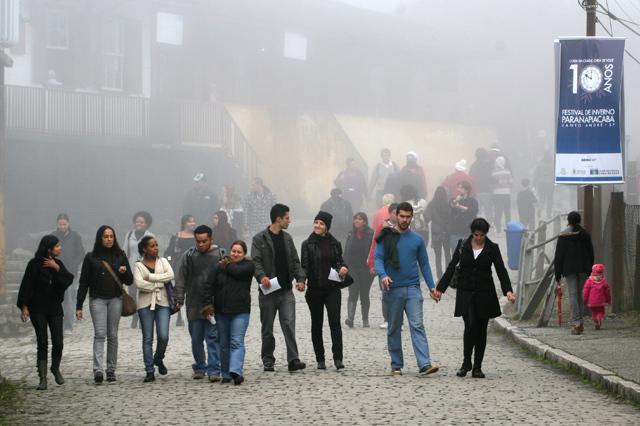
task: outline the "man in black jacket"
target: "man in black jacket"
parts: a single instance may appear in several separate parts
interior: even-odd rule
[[[568,214],[568,228],[559,235],[554,258],[555,277],[559,286],[561,277],[564,275],[569,292],[571,311],[571,319],[574,325],[571,332],[574,336],[581,334],[583,330],[583,313],[584,309],[582,291],[583,286],[591,271],[594,260],[594,252],[591,238],[588,232],[580,226],[581,218],[579,213],[573,211]]]
[[[261,287],[259,294],[259,302],[261,322],[262,345],[261,356],[265,371],[274,371],[275,357],[275,339],[273,335],[273,328],[277,312],[287,348],[288,370],[291,372],[303,369],[307,366],[299,360],[297,345],[295,337],[295,298],[292,292],[292,280],[296,279],[296,290],[304,291],[306,278],[299,259],[292,237],[285,231],[290,224],[289,207],[282,204],[275,204],[270,210],[271,225],[253,237],[251,255],[255,265],[255,277]],[[273,278],[277,278],[280,289],[270,292]]]

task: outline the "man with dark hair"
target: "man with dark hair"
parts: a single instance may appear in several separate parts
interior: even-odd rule
[[[554,259],[555,278],[559,286],[562,277],[564,276],[569,292],[571,312],[571,319],[573,326],[571,333],[575,335],[583,334],[583,313],[584,309],[582,293],[584,283],[590,274],[594,259],[594,252],[591,238],[588,232],[580,225],[582,216],[577,212],[573,211],[568,214],[568,227],[559,234]]]
[[[217,342],[217,327],[208,320],[203,318],[200,313],[201,307],[205,305],[206,283],[208,272],[219,260],[224,254],[218,246],[212,244],[212,229],[205,225],[201,225],[194,229],[195,246],[186,251],[181,257],[180,265],[175,276],[175,296],[177,307],[181,308],[185,303],[185,293],[186,297],[188,328],[191,338],[191,348],[194,359],[193,370],[193,379],[204,379],[205,372],[211,382],[220,381],[220,357],[219,346]],[[207,352],[207,358],[205,361],[205,353],[202,342],[206,342]]]
[[[320,210],[325,211],[331,214],[333,218],[333,222],[332,235],[344,245],[346,242],[346,238],[352,227],[353,215],[353,208],[349,201],[346,200],[342,197],[343,193],[340,188],[333,188],[330,194],[330,198],[321,204]]]
[[[292,372],[303,369],[307,366],[299,360],[298,350],[295,335],[295,298],[292,292],[292,280],[296,279],[296,290],[304,291],[306,278],[301,266],[298,254],[291,236],[285,231],[288,227],[290,222],[289,208],[282,204],[276,204],[270,209],[271,225],[253,237],[251,255],[255,265],[255,277],[261,287],[259,294],[259,301],[261,324],[262,345],[261,354],[264,370],[269,372],[274,371],[275,357],[275,339],[272,331],[277,313],[287,349],[288,370]],[[273,279],[277,279],[280,289],[270,292]]]
[[[378,244],[375,250],[375,268],[381,280],[381,285],[385,290],[383,298],[388,310],[388,322],[387,341],[393,375],[401,375],[404,364],[402,348],[401,330],[403,319],[403,313],[406,313],[412,342],[420,374],[424,376],[438,371],[439,367],[431,362],[428,342],[423,321],[423,299],[420,287],[420,271],[430,291],[431,296],[435,301],[435,286],[430,267],[425,243],[421,236],[410,229],[413,212],[412,205],[404,201],[396,207],[397,222],[396,231],[385,227],[376,239]]]

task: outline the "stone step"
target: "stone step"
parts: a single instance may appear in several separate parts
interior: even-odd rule
[[[10,258],[6,260],[6,262],[5,267],[7,272],[10,271],[24,271],[28,262],[29,261],[10,259]]]
[[[5,273],[5,278],[8,283],[20,283],[22,279],[24,272],[25,271],[19,271],[7,270]]]

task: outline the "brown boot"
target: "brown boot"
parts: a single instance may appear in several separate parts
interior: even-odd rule
[[[581,335],[583,331],[581,326],[574,326],[571,330],[571,334],[574,335]]]

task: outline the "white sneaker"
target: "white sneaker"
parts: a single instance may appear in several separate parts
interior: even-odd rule
[[[380,327],[378,328],[383,329],[387,329],[388,327],[388,323],[386,322],[384,322],[378,326]]]

